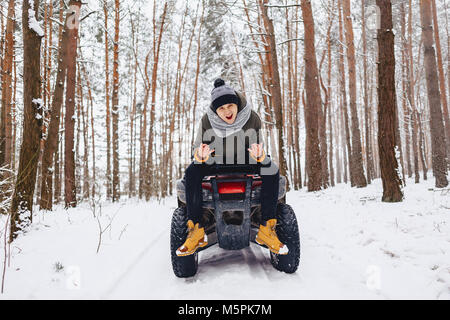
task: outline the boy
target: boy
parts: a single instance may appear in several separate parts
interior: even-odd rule
[[[226,85],[222,79],[217,79],[214,84],[215,88],[212,90],[210,107],[202,118],[200,128],[195,141],[193,155],[195,160],[187,169],[185,173],[186,187],[186,199],[189,233],[185,242],[177,251],[177,256],[185,256],[194,254],[198,249],[207,245],[207,239],[204,229],[201,225],[202,188],[201,184],[204,177],[210,175],[222,172],[230,172],[233,168],[226,165],[233,164],[243,164],[248,165],[249,170],[260,175],[262,179],[261,203],[262,221],[256,239],[258,243],[267,247],[274,253],[284,255],[288,253],[288,247],[279,241],[275,231],[277,221],[275,217],[278,198],[279,184],[279,171],[276,165],[267,157],[263,147],[261,132],[261,120],[248,103],[243,95]]]

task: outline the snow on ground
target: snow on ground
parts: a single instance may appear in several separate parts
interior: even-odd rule
[[[87,204],[67,211],[61,208],[54,212],[38,213],[30,230],[11,245],[11,260],[5,278],[5,292],[0,299],[245,299],[450,299],[450,193],[431,191],[433,180],[416,186],[410,180],[405,190],[405,201],[397,204],[381,203],[381,182],[377,181],[366,189],[356,189],[343,185],[318,193],[290,192],[287,199],[297,213],[301,234],[302,256],[298,273],[291,275],[281,273],[272,268],[267,250],[255,245],[240,251],[226,251],[215,246],[200,253],[199,273],[192,279],[177,279],[172,272],[169,251],[169,231],[171,214],[177,204],[174,197],[160,203],[155,201],[150,203],[128,200],[118,204],[105,204],[96,210],[97,219]],[[100,226],[104,230],[99,251],[97,254]],[[6,219],[1,217],[0,222],[3,227]],[[0,260],[3,264],[3,247]]]

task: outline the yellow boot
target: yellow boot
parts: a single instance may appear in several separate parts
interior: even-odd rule
[[[284,255],[288,254],[288,250],[287,246],[280,242],[276,233],[275,228],[277,223],[277,219],[271,219],[266,222],[266,226],[260,225],[259,231],[256,237],[256,242],[261,245],[263,245],[269,248],[271,252],[276,253],[274,254]]]
[[[187,224],[189,232],[187,238],[185,242],[176,252],[177,256],[186,256],[194,254],[198,248],[206,247],[208,243],[207,241],[207,237],[204,231],[204,228],[200,228],[198,223],[194,225],[194,222],[190,219]]]

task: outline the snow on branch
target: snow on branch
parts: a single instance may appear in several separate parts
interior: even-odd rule
[[[39,24],[36,18],[36,14],[34,9],[34,5],[32,0],[29,0],[30,9],[28,9],[28,20],[29,28],[35,32],[39,37],[44,37],[44,32],[40,25]]]
[[[263,6],[270,8],[286,8],[295,7],[299,7],[302,5],[300,4],[293,4],[279,5],[275,4],[273,5],[266,4]]]
[[[51,21],[56,23],[61,26],[64,27],[65,24],[58,19],[53,17],[50,17],[50,19]]]
[[[304,41],[304,39],[302,38],[292,38],[294,39],[290,39],[277,43],[277,45],[280,45],[295,41]]]
[[[93,11],[92,11],[84,16],[84,17],[81,18],[80,21],[81,22],[86,19],[93,14],[98,12],[99,11],[95,10]]]

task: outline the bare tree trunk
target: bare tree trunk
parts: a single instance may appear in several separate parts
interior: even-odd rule
[[[408,83],[409,69],[408,56],[407,49],[408,51],[406,32],[406,18],[405,3],[400,3],[401,23],[402,45],[402,88],[403,92],[402,97],[402,102],[404,117],[403,119],[404,123],[403,128],[405,136],[405,145],[406,167],[408,176],[411,177],[412,175],[411,158],[411,149],[410,142],[411,138],[410,129],[411,118],[410,114],[410,110],[408,107]]]
[[[2,79],[1,78],[2,86],[1,112],[0,127],[0,167],[5,166],[10,169],[12,150],[12,117],[11,113],[12,85],[13,57],[14,59],[14,30],[15,8],[15,0],[9,0],[4,50],[0,53],[3,54]]]
[[[335,133],[334,135],[336,148],[335,149],[336,176],[336,184],[338,184],[342,183],[343,179],[342,167],[341,158],[341,150],[345,150],[345,146],[341,147],[340,140],[341,142],[341,125],[339,108],[337,107],[336,111],[333,115],[333,117],[335,125]]]
[[[139,38],[136,32],[133,19],[131,21],[132,29],[133,45],[135,52],[135,58],[133,70],[133,78],[132,97],[130,119],[130,144],[129,167],[129,198],[133,197],[136,193],[135,172],[135,151],[136,149],[135,128],[137,108],[137,72],[138,64],[137,53],[139,50]]]
[[[294,67],[294,83],[293,87],[294,93],[294,112],[294,137],[296,137],[294,144],[295,146],[295,151],[294,156],[297,160],[296,175],[296,182],[295,186],[297,190],[302,188],[302,179],[301,160],[300,143],[299,139],[300,133],[299,113],[300,111],[300,90],[302,79],[303,68],[299,75],[297,66],[298,66],[298,48],[299,46],[297,40],[295,43],[295,51]],[[299,30],[299,23],[296,23],[295,32],[295,38],[298,38]],[[299,14],[299,6],[296,7],[295,19],[298,20]]]
[[[105,21],[104,25],[105,47],[105,93],[106,115],[106,194],[108,199],[111,199],[112,195],[112,187],[111,164],[111,122],[110,97],[110,91],[109,68],[109,42],[108,19],[108,9],[105,0],[103,8]]]
[[[168,6],[167,2],[165,2],[163,12],[161,17],[161,21],[158,39],[156,41],[156,36],[155,34],[154,43],[154,60],[152,72],[151,85],[151,98],[150,121],[150,125],[148,145],[148,151],[146,163],[146,169],[145,176],[146,174],[145,185],[145,197],[148,202],[152,194],[153,174],[153,154],[154,132],[154,127],[156,112],[155,113],[156,96],[157,80],[159,60],[160,49],[161,43]],[[156,30],[156,24],[154,21],[154,33]]]
[[[186,5],[185,13],[182,21],[181,30],[178,37],[178,54],[176,71],[175,78],[173,108],[168,114],[170,114],[169,121],[169,132],[168,151],[164,155],[163,159],[164,167],[163,173],[166,175],[162,177],[164,182],[162,188],[164,197],[167,193],[168,187],[169,186],[172,174],[172,169],[173,165],[172,158],[174,158],[173,151],[175,137],[174,139],[175,123],[178,114],[178,119],[181,112],[180,107],[180,90],[182,78],[181,73],[181,59],[183,43],[183,39],[185,26],[185,19],[187,14],[188,6]]]
[[[443,66],[443,62],[441,44],[439,33],[439,27],[437,15],[436,2],[435,0],[431,0],[433,17],[434,35],[436,47],[437,59],[437,65],[439,74],[439,78],[440,92],[444,121],[446,141],[447,161],[447,165],[450,165],[450,122],[448,106],[447,100],[446,87],[445,74]],[[450,74],[448,76],[450,79]],[[450,53],[447,54],[450,55]]]
[[[426,74],[426,79],[431,122],[430,122],[432,142],[432,161],[433,173],[436,179],[436,188],[448,187],[447,172],[446,147],[445,130],[441,105],[441,100],[436,62],[436,55],[433,40],[433,32],[431,6],[431,0],[420,0],[421,17],[422,25],[422,35],[424,46],[424,59]]]
[[[58,58],[57,73],[52,103],[52,107],[50,113],[50,122],[47,137],[44,146],[44,150],[42,160],[42,179],[41,186],[40,209],[43,210],[52,210],[53,198],[53,188],[54,156],[57,151],[60,137],[59,130],[60,125],[61,109],[63,102],[63,97],[65,85],[67,68],[67,50],[69,34],[68,24],[70,16],[68,13],[63,31],[60,33]],[[69,5],[75,5],[72,0]]]
[[[12,148],[12,155],[11,168],[15,173],[16,165],[16,147],[17,125],[16,121],[17,111],[16,105],[17,83],[17,64],[15,56],[14,58],[13,66],[14,72],[14,82],[13,87],[12,108],[12,121],[13,127],[12,132],[13,130],[12,139],[12,145],[11,150]]]
[[[54,175],[54,198],[53,202],[56,204],[60,202],[61,201],[62,187],[62,165],[60,165],[64,162],[63,153],[64,155],[63,150],[62,136],[61,134],[57,142],[57,149],[55,153],[55,157],[54,168],[55,168]],[[60,119],[65,119],[63,110],[61,110],[61,112]],[[62,121],[60,128],[62,133],[64,129],[64,125]]]
[[[4,40],[5,32],[5,28],[4,19],[5,15],[3,13],[3,6],[4,6],[3,2],[1,3],[0,4],[0,13],[1,11],[0,18],[0,53],[3,53],[4,49],[5,39]],[[3,54],[0,54],[0,68],[3,69],[3,63],[4,61]],[[0,82],[2,79],[2,74],[0,71]],[[0,106],[1,108],[1,103]]]
[[[6,28],[5,33],[6,33],[5,40],[4,51],[0,51],[0,55],[3,55],[2,64],[3,62],[1,80],[2,85],[1,92],[2,99],[1,100],[0,133],[0,168],[4,167],[5,171],[0,172],[0,180],[8,181],[12,181],[12,176],[11,172],[13,169],[12,161],[13,145],[12,110],[12,103],[13,105],[12,94],[13,87],[12,80],[13,71],[14,49],[14,31],[15,9],[15,0],[9,0],[8,9]],[[0,202],[2,202],[3,198],[10,195],[11,185],[13,183],[5,183],[0,189]],[[0,214],[4,213],[0,207]]]
[[[75,94],[76,104],[75,106],[76,110],[76,124],[75,147],[75,177],[76,195],[81,195],[82,199],[82,185],[81,178],[82,180],[81,173],[80,148],[81,138],[80,140],[81,132],[81,125],[82,121],[81,117],[81,113],[83,102],[83,98],[80,91],[80,83],[81,79],[79,70],[79,66],[77,64],[77,74]]]
[[[445,14],[447,41],[447,71],[448,91],[448,96],[450,100],[450,29],[449,21],[449,16],[447,11],[448,7],[446,0],[444,0],[445,8]],[[450,158],[446,159],[450,162]]]
[[[318,125],[319,127],[318,111],[321,106],[320,89],[318,79],[318,72],[315,43],[314,20],[310,1],[306,0],[302,0],[301,4],[302,6],[303,20],[305,33],[304,37],[305,53],[305,89],[306,93],[305,116],[306,137],[307,141],[306,150],[306,162],[307,166],[306,170],[308,177],[308,191],[316,191],[321,189],[322,185],[322,177],[321,154],[319,144],[319,134]]]
[[[343,164],[343,179],[344,183],[348,183],[349,178],[351,180],[349,168],[350,168],[349,164],[349,160],[352,160],[346,155],[350,154],[349,149],[350,140],[349,137],[348,122],[346,118],[346,108],[343,107],[346,106],[345,102],[341,101],[341,105],[343,106],[340,111],[341,133],[342,144],[343,146],[342,150],[343,156],[342,154]],[[341,93],[341,100],[345,100],[342,95]],[[352,180],[351,182],[353,187]],[[342,85],[341,88],[342,91]]]
[[[297,140],[294,135],[295,127],[295,113],[297,108],[294,105],[294,83],[298,80],[294,78],[295,74],[294,72],[295,66],[293,61],[294,55],[292,46],[291,42],[287,42],[287,72],[288,102],[286,105],[287,112],[285,112],[287,118],[288,142],[288,148],[289,168],[290,176],[294,189],[298,191],[297,174],[297,159],[295,153],[295,147]],[[286,31],[286,35],[288,39],[292,38],[292,32],[290,27],[290,23],[289,9],[287,8],[285,9]]]
[[[275,137],[273,128],[275,123],[274,118],[274,110],[270,106],[270,101],[268,92],[269,90],[269,79],[273,76],[270,67],[270,60],[268,59],[269,51],[269,45],[264,38],[264,34],[260,34],[261,38],[261,42],[257,40],[251,21],[248,8],[245,0],[242,0],[247,19],[247,23],[251,36],[252,40],[256,47],[259,60],[261,67],[261,82],[257,82],[257,88],[261,91],[264,108],[264,122],[268,131],[268,136],[266,141],[269,141],[267,148],[270,148],[272,155],[274,161],[278,162],[278,154],[275,142]],[[258,18],[260,18],[260,13],[258,10]],[[261,49],[259,43],[263,44]]]
[[[194,143],[195,138],[196,120],[196,113],[198,101],[198,83],[200,71],[200,67],[201,47],[201,37],[204,19],[205,6],[203,4],[202,7],[202,12],[200,20],[200,24],[198,33],[197,44],[196,67],[195,77],[194,88],[194,103],[192,111],[193,117],[193,122],[194,127],[192,131],[191,141],[191,145],[195,144]]]
[[[342,17],[342,0],[339,0],[338,13],[339,11],[339,41],[341,45],[339,47],[339,60],[338,64],[339,66],[340,80],[341,100],[342,98],[341,106],[343,118],[343,137],[344,137],[347,150],[344,150],[344,180],[346,184],[350,178],[351,186],[355,186],[354,176],[352,151],[351,140],[351,136],[349,124],[348,110],[345,69],[344,54],[344,37]]]
[[[22,5],[23,47],[24,52],[23,57],[26,62],[24,65],[23,74],[24,85],[23,88],[24,115],[22,143],[20,153],[19,168],[17,174],[15,189],[12,200],[11,209],[10,241],[12,241],[23,228],[32,222],[33,200],[35,186],[40,144],[42,121],[42,101],[37,97],[40,97],[41,78],[40,75],[40,58],[41,40],[44,33],[33,24],[31,24],[34,28],[30,29],[30,22],[36,19],[36,10],[39,8],[40,0],[35,0],[34,3],[30,1],[24,1]]]
[[[396,136],[397,128],[397,105],[395,89],[395,65],[394,42],[394,37],[392,21],[392,5],[390,0],[377,0],[377,4],[380,9],[381,24],[378,30],[378,91],[378,146],[380,154],[380,158],[381,178],[383,182],[383,202],[399,202],[403,200],[403,195],[400,188],[402,183],[398,175],[398,165],[396,155],[396,148],[398,149]]]
[[[331,106],[330,106],[332,97],[331,94],[331,88],[330,84],[331,78],[331,33],[334,17],[334,11],[333,8],[329,14],[326,40],[327,44],[327,49],[323,51],[323,54],[318,72],[319,72],[319,82],[322,87],[325,94],[325,101],[322,109],[322,101],[320,98],[319,121],[319,134],[321,154],[322,168],[322,178],[323,188],[328,188],[330,185],[330,176],[331,166],[329,169],[328,156],[327,127],[327,114],[330,110]],[[326,54],[328,59],[328,69],[327,73],[328,83],[326,87],[321,74],[322,65],[325,60]],[[334,0],[333,5],[334,7]]]
[[[366,0],[362,0],[362,6],[361,4],[362,12],[362,30],[363,52],[363,73],[364,103],[365,132],[365,138],[366,148],[365,152],[367,165],[367,182],[370,184],[373,178],[372,176],[373,168],[373,158],[370,139],[372,133],[370,130],[370,120],[369,91],[368,82],[367,49],[366,19],[365,12]]]
[[[144,90],[145,91],[143,104],[139,107],[141,108],[140,115],[140,149],[139,172],[139,188],[138,193],[139,199],[142,199],[145,194],[146,186],[147,173],[146,166],[146,148],[147,136],[146,138],[147,130],[147,109],[150,91],[151,84],[149,78],[149,72],[148,70],[150,53],[149,51],[145,58],[144,73],[144,86],[145,84]]]
[[[264,23],[265,29],[267,33],[266,40],[269,45],[270,68],[272,77],[270,79],[270,83],[272,99],[271,100],[275,115],[277,132],[278,132],[278,156],[280,175],[287,176],[287,162],[285,156],[285,146],[283,129],[284,125],[282,110],[283,110],[282,101],[280,77],[279,72],[277,50],[276,46],[275,33],[272,20],[268,16],[267,8],[268,0],[258,0],[259,5]],[[289,183],[287,187],[289,191]]]
[[[422,124],[422,114],[418,112],[416,112],[417,116],[417,121],[419,129],[419,154],[422,167],[423,175],[423,180],[427,180],[427,178],[428,166],[426,162],[425,151],[425,137]]]
[[[49,101],[45,104],[48,105],[50,104],[51,94],[51,81],[52,75],[51,73],[53,65],[52,62],[53,39],[53,21],[52,19],[54,10],[53,5],[53,1],[50,1],[49,6],[49,10],[48,29],[49,46],[48,49],[48,59],[47,63],[45,67],[47,68],[48,72],[48,77],[47,75],[45,86],[44,84],[45,92],[47,93]]]
[[[89,108],[89,104],[88,99],[85,100],[86,104],[82,102],[84,101],[83,84],[81,76],[81,67],[78,63],[79,80],[79,84],[78,84],[80,96],[81,115],[83,143],[83,159],[82,157],[83,165],[82,164],[83,172],[82,199],[89,199],[90,195],[90,187],[89,164],[89,148],[88,133],[89,129],[88,126]]]
[[[81,1],[74,0],[71,9],[74,10],[70,12],[71,17],[69,18],[67,31],[68,35],[66,58],[67,58],[67,78],[66,97],[65,104],[66,108],[65,117],[65,132],[64,161],[64,177],[65,207],[68,208],[77,206],[77,200],[75,168],[74,135],[75,113],[75,96],[77,72],[77,56],[79,20],[80,9],[82,4]]]
[[[119,38],[120,16],[120,0],[115,0],[115,26],[113,68],[113,86],[111,111],[112,115],[112,141],[113,161],[112,184],[112,201],[115,202],[120,199],[120,191],[119,168],[119,95]]]
[[[414,108],[411,113],[412,131],[413,156],[414,166],[414,170],[415,182],[416,184],[420,182],[419,165],[418,142],[417,137],[418,139],[418,125],[417,112]]]
[[[413,21],[412,0],[409,0],[408,21],[407,55],[406,53],[407,63],[407,94],[411,118],[410,120],[412,125],[412,140],[415,183],[419,183],[420,181],[419,169],[418,138],[418,121],[415,98],[414,87],[414,71],[412,43],[413,32],[412,29]]]
[[[354,40],[352,19],[350,5],[350,0],[343,0],[343,6],[344,22],[347,50],[348,71],[349,77],[349,88],[350,106],[352,129],[352,152],[351,156],[353,160],[352,161],[354,180],[355,186],[360,187],[367,187],[367,182],[364,173],[362,157],[361,138],[357,106],[356,69]]]
[[[92,182],[90,190],[91,199],[95,199],[96,191],[96,173],[95,138],[94,116],[93,107],[94,109],[93,102],[92,89],[88,75],[86,71],[85,65],[81,62],[80,67],[82,69],[84,78],[86,82],[87,89],[88,95],[88,102],[86,106],[86,122],[91,124],[91,134],[92,156]],[[88,129],[86,129],[86,135],[89,135]],[[90,120],[89,117],[89,107],[90,109]],[[80,58],[83,59],[83,57]]]
[[[331,28],[334,20],[335,2],[334,0],[332,2],[332,9],[333,13],[330,13],[329,24],[329,29],[327,35],[327,56],[328,62],[327,81],[327,101],[328,117],[329,139],[329,157],[328,155],[330,180],[331,186],[335,186],[335,172],[333,162],[333,154],[334,150],[333,139],[332,111],[333,98],[332,79],[332,57],[331,34]]]
[[[61,185],[62,177],[62,168],[61,163],[63,163],[63,147],[62,141],[63,135],[61,134],[64,130],[64,110],[65,109],[61,108],[60,118],[59,135],[55,152],[54,169],[54,174],[53,178],[54,182],[53,189],[54,187],[53,203],[57,204],[61,201],[61,197],[62,189]],[[64,13],[65,5],[63,0],[59,0],[59,21],[58,42],[62,39],[65,23],[64,25]],[[63,98],[61,93],[61,102]],[[56,81],[55,86],[56,88]]]
[[[394,38],[392,18],[392,5],[390,0],[377,0],[377,4],[380,9],[381,24],[378,30],[378,52],[379,58],[378,67],[378,75],[379,79],[378,86],[378,99],[379,103],[378,112],[378,143],[380,155],[380,162],[381,174],[383,185],[383,202],[400,202],[403,198],[401,187],[402,182],[398,174],[398,165],[396,157],[396,150],[398,146],[396,139],[397,123],[397,112],[395,78],[395,65]]]

